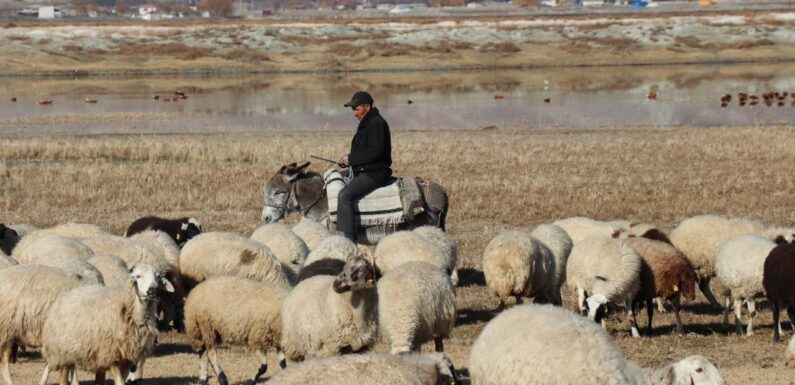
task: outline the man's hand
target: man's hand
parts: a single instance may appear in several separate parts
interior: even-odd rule
[[[349,166],[349,154],[344,154],[340,159],[338,162],[338,165],[343,168],[345,168]]]

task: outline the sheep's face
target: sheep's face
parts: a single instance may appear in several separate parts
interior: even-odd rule
[[[596,294],[585,299],[583,305],[582,315],[583,315],[593,320],[598,323],[607,315],[609,302],[605,296],[600,294]]]
[[[188,241],[194,237],[202,233],[201,225],[195,218],[191,218],[181,224],[180,228],[176,235],[176,240],[179,246],[181,247]]]
[[[283,219],[291,203],[291,191],[293,187],[293,183],[310,164],[308,162],[299,166],[295,163],[287,165],[281,167],[280,170],[267,181],[264,188],[264,205],[262,213],[262,219],[263,223],[268,224],[275,223]]]
[[[0,224],[0,249],[7,255],[11,255],[13,249],[18,242],[19,238],[17,232],[1,223]]]
[[[668,385],[725,385],[725,381],[716,367],[708,360],[702,356],[694,355],[686,358],[671,365],[664,369],[660,383]]]
[[[152,265],[145,263],[137,263],[130,269],[129,278],[129,284],[130,288],[136,290],[138,297],[143,301],[156,299],[160,289],[170,292],[174,291],[173,287],[169,281],[160,275],[160,274]]]
[[[360,256],[356,256],[348,261],[343,268],[343,271],[334,279],[333,288],[337,293],[342,293],[348,291],[357,291],[367,289],[374,287],[376,278],[374,268],[366,258]]]

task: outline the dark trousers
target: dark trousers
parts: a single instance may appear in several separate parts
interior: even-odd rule
[[[359,174],[354,177],[352,181],[341,190],[338,196],[337,219],[336,230],[343,233],[345,237],[355,242],[356,232],[355,223],[353,202],[382,186],[376,180],[365,174]]]

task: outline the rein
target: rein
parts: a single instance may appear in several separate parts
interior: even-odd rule
[[[297,186],[297,181],[302,178],[297,178],[288,183],[290,184],[284,200],[277,205],[265,203],[265,206],[283,210],[287,212],[297,210],[304,216],[316,205],[318,204],[323,197],[326,190],[325,183],[323,188],[318,195],[309,205],[304,208],[302,208],[298,199]],[[290,206],[291,197],[294,197],[295,204]]]

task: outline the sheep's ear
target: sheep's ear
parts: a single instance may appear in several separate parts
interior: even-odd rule
[[[173,293],[174,291],[173,285],[171,284],[169,280],[164,277],[160,277],[160,282],[163,287],[163,291],[164,290],[168,292]]]
[[[612,238],[618,238],[621,232],[621,230],[616,230],[611,234]]]
[[[774,241],[777,244],[782,244],[787,243],[787,241],[783,235],[780,235],[776,237]]]

